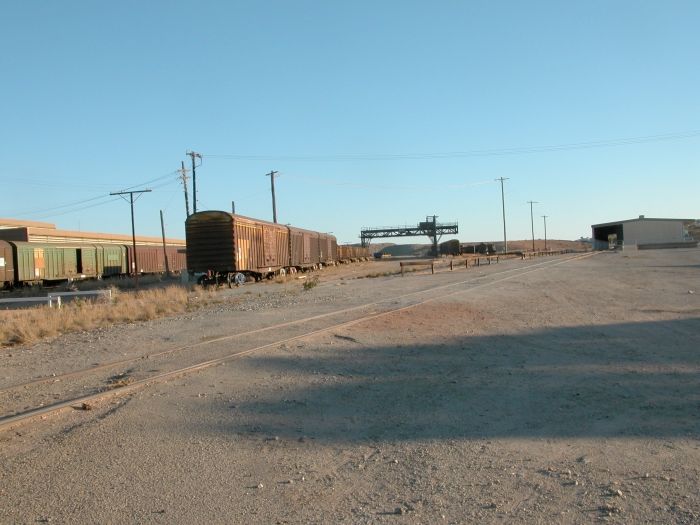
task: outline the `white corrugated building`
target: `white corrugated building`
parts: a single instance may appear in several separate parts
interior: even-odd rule
[[[637,219],[633,219],[592,225],[593,249],[608,249],[613,246],[631,249],[672,248],[676,247],[697,246],[697,242],[688,233],[688,226],[694,223],[694,219],[647,218],[641,215]]]

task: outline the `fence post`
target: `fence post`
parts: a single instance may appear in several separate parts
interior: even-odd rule
[[[450,271],[454,270],[453,269],[453,261],[451,258],[450,263]]]
[[[401,271],[401,275],[403,278],[404,274],[404,266],[403,262],[400,263]]]
[[[435,261],[431,262],[431,274],[435,275],[434,274],[434,262]]]

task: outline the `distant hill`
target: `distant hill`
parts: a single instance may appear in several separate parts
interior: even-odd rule
[[[405,245],[395,245],[387,246],[381,250],[382,253],[394,256],[411,256],[420,257],[427,256],[431,248],[431,244],[407,244]],[[380,250],[374,250],[375,252]]]

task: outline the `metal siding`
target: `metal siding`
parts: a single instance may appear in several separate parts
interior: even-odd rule
[[[0,240],[0,285],[7,283],[11,283],[15,281],[15,273],[13,251],[12,246],[8,243]]]
[[[276,249],[278,256],[278,263],[280,267],[286,267],[290,266],[290,257],[289,230],[287,227],[279,227],[276,232]]]
[[[683,221],[640,219],[623,223],[624,241],[625,245],[632,244],[659,243],[665,243],[680,242],[684,240],[683,233]]]
[[[299,267],[304,264],[304,236],[302,231],[290,227],[289,232],[290,266]]]
[[[103,265],[100,273],[105,276],[123,275],[128,273],[127,251],[125,245],[99,245],[99,250],[102,254]]]
[[[27,243],[12,243],[13,247],[14,257],[16,265],[15,269],[18,282],[19,281],[25,282],[37,280],[42,277],[35,271],[35,257],[34,252],[38,247],[30,245]]]
[[[163,257],[162,247],[136,245],[136,261],[138,265],[138,272],[143,274],[162,273],[165,271],[164,256]],[[127,248],[129,259],[129,267],[133,268],[133,246],[127,246]]]
[[[187,242],[186,265],[189,271],[196,272],[205,272],[211,270],[226,272],[232,272],[237,271],[240,254],[236,254],[234,250],[234,228],[232,215],[224,212],[202,212],[189,216],[186,222],[186,236]]]
[[[276,239],[276,231],[274,228],[267,226],[263,226],[263,236],[264,264],[268,266],[278,266],[278,255]]]
[[[289,263],[289,244],[287,227],[220,211],[207,211],[191,215],[186,221],[187,251],[187,266],[190,271],[200,272],[213,271],[222,273],[244,271],[260,272],[275,271]]]
[[[89,277],[96,277],[98,274],[98,261],[97,248],[94,246],[87,245],[79,248],[80,252],[81,267],[79,269],[82,275]]]
[[[186,262],[186,251],[184,248],[175,246],[166,246],[166,254],[167,254],[169,270],[175,273],[179,273],[187,269]]]

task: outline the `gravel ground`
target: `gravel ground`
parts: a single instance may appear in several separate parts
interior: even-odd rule
[[[150,522],[161,523],[594,523],[697,523],[700,519],[700,388],[700,298],[700,249],[629,253],[605,253],[566,262],[566,258],[509,262],[465,271],[355,279],[381,268],[368,262],[363,268],[341,268],[324,274],[318,287],[303,292],[300,283],[271,284],[221,292],[225,302],[190,315],[65,337],[28,348],[13,349],[2,356],[4,386],[87,363],[151,351],[383,300],[368,311],[408,306],[429,295],[438,299],[353,325],[264,350],[209,369],[97,404],[92,411],[69,411],[1,433],[0,523]],[[293,335],[301,329],[290,327],[262,336],[201,346],[158,365],[174,365]]]

